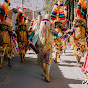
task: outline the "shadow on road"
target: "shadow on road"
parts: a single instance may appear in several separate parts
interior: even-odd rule
[[[0,88],[70,88],[69,85],[70,84],[81,84],[81,80],[68,79],[64,77],[61,71],[58,66],[59,66],[58,63],[54,63],[54,61],[52,61],[52,64],[50,74],[51,81],[52,82],[48,83],[44,81],[44,77],[40,75],[43,73],[43,72],[41,68],[37,63],[36,58],[28,58],[30,57],[25,58],[26,60],[22,63],[20,62],[20,58],[18,54],[15,54],[15,58],[13,58],[12,63],[13,65],[10,69],[7,65],[7,62],[5,62],[3,63],[3,67],[0,71]],[[64,66],[66,65],[62,65],[60,66]],[[71,63],[70,61],[69,63]],[[71,65],[70,66],[71,68]],[[69,77],[69,74],[68,75]]]

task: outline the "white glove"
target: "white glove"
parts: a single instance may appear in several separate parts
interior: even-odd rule
[[[58,36],[61,37],[62,37],[62,33],[58,33]]]

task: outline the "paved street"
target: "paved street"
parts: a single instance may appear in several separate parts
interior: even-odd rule
[[[49,83],[45,82],[43,77],[42,74],[43,72],[40,66],[36,64],[38,63],[36,61],[37,55],[32,51],[28,51],[26,55],[26,59],[25,62],[21,63],[20,60],[19,54],[15,54],[15,56],[12,61],[13,66],[10,69],[7,65],[7,61],[4,61],[3,66],[3,67],[0,71],[0,88],[88,88],[88,85],[83,85],[82,82],[83,78],[84,80],[84,75],[81,71],[81,68],[77,67],[76,64],[76,60],[74,56],[73,55],[73,50],[69,49],[67,50],[66,51],[66,55],[62,55],[61,57],[61,61],[58,61],[58,63],[54,63],[54,61],[52,61],[51,71],[50,74],[51,82]],[[81,62],[83,63],[83,62],[85,58],[82,58]],[[53,54],[53,59],[55,56],[53,52]],[[86,54],[85,55],[86,57]]]

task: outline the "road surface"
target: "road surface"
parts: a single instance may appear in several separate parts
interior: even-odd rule
[[[26,57],[26,60],[22,63],[20,62],[20,58],[19,54],[15,53],[15,56],[12,61],[13,66],[11,68],[7,66],[7,61],[4,61],[3,66],[3,67],[0,71],[0,88],[88,88],[88,85],[83,85],[82,82],[84,79],[84,75],[81,71],[81,68],[76,66],[77,64],[76,65],[76,60],[74,56],[73,55],[73,50],[69,49],[67,50],[66,51],[66,55],[62,55],[61,57],[61,61],[58,60],[58,63],[55,63],[53,60],[52,63],[50,74],[51,82],[48,83],[44,81],[44,79],[42,75],[43,72],[41,67],[37,64],[37,59],[36,61],[37,55],[32,51],[28,51],[25,57]],[[85,58],[84,56],[81,60],[82,64],[83,64],[83,63],[85,59]],[[54,59],[55,55],[53,52],[53,57]],[[85,55],[86,57],[86,54]]]

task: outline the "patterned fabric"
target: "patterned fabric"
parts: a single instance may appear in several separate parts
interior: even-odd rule
[[[78,54],[78,55],[82,57],[83,55],[84,57],[84,53],[87,49],[86,42],[86,40],[82,40],[84,41],[75,41],[74,44],[74,55]]]
[[[62,52],[63,46],[61,41],[63,40],[61,38],[57,38],[55,39],[54,40],[54,46],[55,52],[57,52],[61,54]]]
[[[53,51],[50,49],[48,50],[46,51],[48,52],[43,52],[41,53],[40,51],[39,55],[41,58],[41,62],[45,63],[49,63],[49,59],[50,53]],[[41,51],[42,51],[42,50],[41,49]]]
[[[11,45],[7,44],[2,44],[4,45],[0,45],[0,57],[4,57],[4,55],[7,55],[7,57],[12,59],[13,50],[13,46],[10,44]]]

